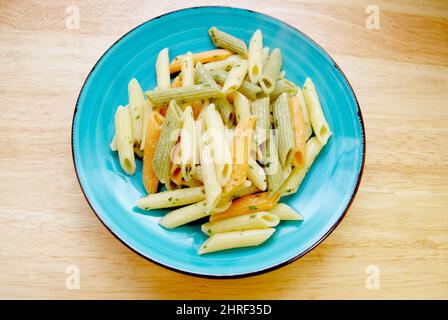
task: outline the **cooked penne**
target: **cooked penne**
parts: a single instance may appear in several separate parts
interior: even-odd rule
[[[139,83],[134,77],[128,84],[129,108],[131,119],[132,130],[133,136],[133,141],[139,148],[141,143],[142,132],[143,118],[143,112],[146,104],[145,97]]]
[[[115,114],[115,129],[116,145],[119,156],[120,164],[124,171],[129,175],[135,175],[136,166],[133,148],[133,144],[132,127],[129,108],[127,107],[119,106]]]
[[[269,57],[270,51],[269,47],[264,47],[262,51],[262,60],[263,66],[265,65]]]
[[[273,101],[278,98],[281,94],[285,92],[291,95],[297,94],[298,90],[298,86],[296,85],[292,82],[286,79],[282,79],[277,81],[276,85],[274,90],[270,95],[271,100]]]
[[[244,121],[249,118],[251,114],[250,109],[250,104],[248,99],[241,93],[237,91],[233,93],[233,99],[235,108],[236,120],[237,123],[242,123],[240,122]]]
[[[307,78],[304,85],[303,89],[303,93],[306,103],[311,123],[315,134],[317,138],[322,145],[325,145],[332,133],[331,132],[322,109],[316,89],[311,79]]]
[[[248,230],[255,229],[262,229],[274,227],[278,225],[280,221],[279,217],[275,215],[265,211],[261,211],[256,213],[248,214],[215,222],[208,222],[202,225],[201,229],[205,234],[210,235],[227,232],[236,231]]]
[[[198,100],[206,99],[211,98],[223,97],[223,94],[220,89],[208,86],[203,84],[199,84],[188,87],[182,88],[172,88],[160,90],[147,91],[146,95],[156,107],[157,106],[169,103],[172,99],[179,103],[182,104]]]
[[[171,152],[176,143],[182,123],[182,112],[176,102],[173,99],[170,103],[165,119],[162,126],[159,139],[155,151],[152,163],[155,173],[161,183],[167,183],[170,179],[170,172]]]
[[[251,100],[255,100],[263,95],[263,90],[259,86],[248,81],[244,80],[241,85],[238,89],[238,91],[245,95],[245,96]],[[211,74],[214,80],[219,83],[223,84],[225,82],[228,72],[222,70],[218,70],[216,71],[212,71]]]
[[[267,144],[268,149],[267,160],[265,166],[266,166],[267,184],[270,196],[271,195],[275,194],[281,187],[285,180],[283,169],[279,159],[278,152],[278,140],[271,131]]]
[[[232,160],[230,144],[225,135],[225,128],[222,119],[216,110],[214,104],[210,104],[205,111],[204,118],[207,130],[206,134],[209,141],[209,145],[211,148],[212,156],[216,170],[217,178],[221,186],[227,185],[232,173]]]
[[[217,205],[221,197],[222,192],[222,188],[216,171],[215,161],[212,156],[212,149],[208,143],[207,145],[207,141],[203,141],[204,144],[201,148],[201,159],[201,166],[202,182],[203,180],[206,196],[205,210],[209,215]]]
[[[288,94],[283,92],[279,97],[273,104],[273,108],[274,124],[278,134],[278,153],[280,162],[282,166],[286,166],[291,164],[294,156],[294,130],[292,126],[292,121],[289,107]]]
[[[263,168],[250,156],[248,162],[248,171],[247,175],[249,180],[258,188],[262,191],[265,191],[267,187],[267,181],[266,174]]]
[[[269,210],[270,213],[275,215],[281,220],[297,220],[295,221],[303,220],[303,216],[298,212],[293,209],[289,206],[283,203],[277,203],[273,208]]]
[[[200,254],[204,254],[219,251],[235,248],[240,248],[244,247],[257,246],[261,244],[267,240],[275,232],[275,228],[268,228],[266,229],[259,229],[253,230],[237,231],[215,234],[208,238],[201,247],[198,252]]]
[[[227,99],[226,97],[219,97],[212,100],[221,115],[222,118],[226,124],[232,121],[234,117],[234,109]],[[219,87],[215,81],[212,77],[208,70],[199,62],[196,65],[196,73],[198,77],[201,82],[212,87]]]
[[[273,92],[276,86],[276,84],[282,65],[282,57],[280,49],[276,48],[272,52],[263,67],[262,75],[259,82],[263,90],[267,95]]]
[[[142,178],[143,183],[145,190],[149,193],[156,193],[158,188],[159,181],[157,177],[153,168],[152,162],[162,126],[164,118],[159,112],[153,111],[147,124],[144,153],[143,159]]]
[[[228,71],[237,63],[245,59],[241,55],[237,54],[234,54],[232,55],[227,57],[226,59],[218,61],[211,62],[204,64],[204,66],[209,72]]]
[[[185,55],[184,55],[181,61],[181,65],[182,83],[182,87],[188,87],[194,85],[194,69],[193,56],[191,52],[189,52]]]
[[[218,49],[216,50],[211,50],[197,53],[193,54],[193,64],[196,64],[197,62],[206,63],[211,63],[226,59],[234,53],[228,50],[222,49]],[[181,71],[181,62],[183,58],[183,55],[177,57],[171,62],[170,67],[170,73],[175,73]]]
[[[311,136],[313,132],[311,124],[307,107],[304,98],[302,90],[298,86],[298,91],[296,96],[298,97],[298,101],[301,108],[304,122],[305,130],[305,140],[307,141]]]
[[[248,64],[246,60],[242,60],[242,61],[236,63],[231,69],[228,73],[225,81],[223,87],[222,91],[225,93],[231,93],[237,90],[241,85],[247,73],[248,69]]]
[[[242,55],[242,57],[247,58],[247,47],[244,41],[233,36],[225,32],[219,30],[215,27],[209,28],[209,35],[213,43],[217,47],[227,49],[234,52]]]
[[[306,155],[305,166],[301,168],[294,167],[291,173],[282,186],[279,192],[283,195],[291,194],[297,192],[298,189],[306,174],[323,147],[316,137],[312,137],[307,141],[306,146]]]
[[[145,106],[143,112],[142,131],[141,143],[140,150],[143,151],[145,146],[146,134],[149,120],[150,120],[153,110],[153,108],[152,103],[148,100],[146,100]]]
[[[170,79],[169,58],[169,53],[168,48],[163,48],[165,49],[161,50],[157,58],[155,66],[156,68],[157,88],[160,89],[165,89],[170,88],[171,84],[170,83]]]
[[[230,180],[224,188],[223,192],[227,193],[234,189],[237,186],[243,184],[246,180],[248,169],[248,161],[251,145],[252,136],[256,121],[256,116],[249,116],[249,117],[240,122],[237,126],[234,131],[233,138],[233,161],[232,172]]]
[[[305,149],[306,141],[305,125],[304,118],[302,112],[302,108],[300,105],[299,99],[296,95],[289,98],[289,107],[293,125],[294,133],[294,140],[295,144],[293,162],[294,166],[301,168],[305,165],[305,157],[306,147]]]
[[[252,107],[252,113],[257,117],[255,137],[255,141],[257,146],[258,146],[266,142],[270,134],[271,121],[270,120],[270,101],[269,97],[265,97],[257,100],[253,102]]]
[[[249,43],[248,56],[248,72],[249,78],[252,83],[257,83],[260,79],[262,73],[263,67],[263,46],[262,33],[260,30],[256,30],[253,35]]]
[[[149,210],[163,208],[167,208],[181,206],[186,205],[204,200],[205,196],[204,187],[200,187],[188,188],[161,192],[153,194],[150,194],[145,197],[138,200],[136,204],[138,208],[145,210]]]
[[[191,171],[194,165],[194,152],[195,154],[197,140],[195,136],[195,123],[192,108],[188,105],[183,113],[183,120],[182,129],[180,135],[180,158],[181,176],[186,182],[192,180]]]
[[[270,209],[277,203],[279,199],[279,195],[270,196],[268,192],[262,192],[264,193],[259,193],[242,197],[234,201],[229,209],[221,213],[215,214],[210,217],[210,221],[213,222],[230,218],[246,214],[251,213],[262,211],[266,211]]]

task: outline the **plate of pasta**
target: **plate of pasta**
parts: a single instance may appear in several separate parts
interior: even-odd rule
[[[106,227],[127,246],[145,258],[176,271],[207,277],[238,277],[256,274],[277,268],[302,256],[320,243],[341,222],[359,187],[365,156],[365,137],[361,112],[354,93],[345,76],[331,57],[306,35],[279,20],[254,11],[225,7],[197,7],[172,12],[146,22],[127,33],[106,51],[89,74],[78,99],[73,121],[72,142],[74,165],[83,192],[93,210]]]

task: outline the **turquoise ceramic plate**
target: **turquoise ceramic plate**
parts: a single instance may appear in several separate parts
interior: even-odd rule
[[[83,191],[93,210],[108,229],[132,250],[152,261],[174,270],[196,275],[212,277],[233,277],[251,275],[276,268],[301,257],[321,242],[339,223],[347,211],[359,186],[364,162],[365,152],[364,130],[360,110],[354,93],[345,76],[328,54],[306,35],[277,19],[252,11],[223,7],[201,7],[176,11],[145,22],[122,37],[101,57],[87,78],[78,99],[73,122],[72,144],[75,168]],[[145,90],[156,86],[154,64],[158,51],[169,46],[171,58],[188,51],[197,52],[213,48],[207,33],[208,28],[214,25],[247,41],[256,29],[262,29],[265,45],[282,50],[287,78],[301,85],[308,75],[313,79],[320,95],[322,105],[333,134],[296,194],[282,200],[299,211],[304,215],[304,222],[283,222],[272,237],[264,244],[258,247],[239,249],[199,256],[197,250],[207,237],[200,230],[199,223],[181,227],[171,231],[158,226],[158,219],[167,211],[163,210],[144,212],[134,208],[134,202],[145,194],[141,181],[141,161],[137,162],[137,174],[133,177],[126,176],[120,167],[117,155],[109,150],[109,145],[114,132],[113,118],[117,105],[127,105],[127,84],[132,77],[137,78]]]

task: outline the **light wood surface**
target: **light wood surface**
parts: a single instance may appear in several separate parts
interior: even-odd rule
[[[368,30],[365,25],[367,1],[264,1],[111,1],[1,0],[0,8],[0,298],[136,298],[159,299],[205,298],[210,299],[235,298],[277,299],[356,298],[448,298],[448,1],[373,1],[380,8],[380,30]],[[119,37],[142,22],[175,9],[206,4],[214,4],[248,8],[272,15],[304,31],[330,53],[350,80],[361,105],[366,128],[367,154],[364,176],[357,196],[348,214],[339,226],[321,245],[301,259],[285,267],[260,276],[230,280],[212,280],[187,276],[164,269],[134,254],[110,234],[92,212],[82,194],[73,169],[70,141],[72,116],[76,100],[84,80],[99,57]],[[67,265],[77,265],[80,271],[80,290],[67,290]],[[80,29],[66,28],[67,8],[76,4],[80,13]],[[369,289],[366,282],[369,265],[378,266],[380,273],[380,289]]]

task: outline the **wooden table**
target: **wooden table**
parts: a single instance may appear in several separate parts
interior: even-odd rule
[[[367,29],[366,22],[371,1],[294,1],[290,0],[266,1],[117,1],[116,5],[107,1],[25,1],[1,0],[0,5],[0,260],[0,298],[136,298],[159,299],[190,298],[272,298],[276,299],[359,298],[448,298],[448,2],[410,0],[399,2],[374,0],[379,9],[381,29]],[[367,157],[364,175],[357,197],[343,222],[320,246],[301,259],[285,267],[260,276],[231,280],[212,280],[187,276],[164,269],[134,254],[109,233],[92,212],[82,194],[73,169],[70,140],[73,111],[81,87],[91,68],[104,51],[119,37],[144,21],[173,10],[208,3],[250,8],[277,17],[307,33],[332,55],[351,81],[362,108],[367,135]],[[67,277],[73,276],[71,266],[80,270],[80,290],[66,288]],[[79,10],[79,29],[76,18]],[[372,281],[379,274],[379,282]]]

